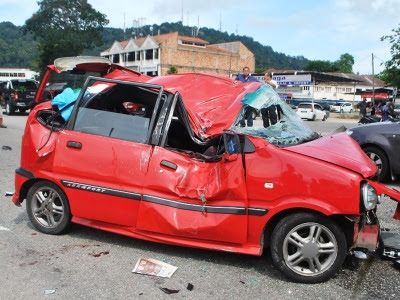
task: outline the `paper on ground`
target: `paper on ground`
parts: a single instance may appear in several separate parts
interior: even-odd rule
[[[152,259],[141,257],[137,262],[135,267],[132,271],[132,272],[142,274],[161,277],[171,277],[173,274],[177,269],[177,267],[171,265],[154,259]]]

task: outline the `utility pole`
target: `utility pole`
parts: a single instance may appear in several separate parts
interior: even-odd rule
[[[372,52],[372,99],[371,99],[374,106],[375,106],[375,92],[374,77],[374,56]]]

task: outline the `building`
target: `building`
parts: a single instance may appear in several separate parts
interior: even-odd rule
[[[227,43],[215,44],[210,44],[206,41],[196,37],[182,36],[178,35],[178,32],[171,32],[171,33],[149,36],[136,39],[132,38],[121,42],[115,41],[111,47],[100,54],[101,56],[109,58],[113,62],[137,71],[151,76],[164,75],[173,67],[177,68],[178,73],[195,72],[199,72],[222,75],[228,77],[242,71],[243,67],[247,66],[254,71],[255,65],[255,60],[254,55],[241,41]]]
[[[38,76],[38,73],[30,70],[29,69],[13,68],[0,68],[0,81],[3,81],[13,79],[35,79],[35,76]]]
[[[358,102],[365,98],[370,101],[373,96],[375,100],[385,100],[393,97],[393,87],[385,87],[385,83],[381,80],[371,75],[361,75],[345,73],[329,73],[305,71],[285,70],[267,70],[273,74],[273,78],[279,85],[277,92],[284,98],[334,100],[340,100],[352,102]],[[260,74],[258,79],[262,80],[263,78]]]

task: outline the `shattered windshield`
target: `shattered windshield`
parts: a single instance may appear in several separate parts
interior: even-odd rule
[[[303,143],[317,138],[318,134],[308,127],[288,104],[280,99],[279,95],[268,84],[263,84],[256,91],[246,94],[244,98],[241,102],[243,103],[243,108],[235,122],[232,129],[247,135],[264,138],[270,143],[280,147],[284,147]],[[261,116],[253,121],[251,116],[257,116]]]

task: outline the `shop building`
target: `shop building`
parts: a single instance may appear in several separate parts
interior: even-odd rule
[[[121,42],[115,41],[111,47],[100,54],[101,56],[109,58],[113,62],[137,71],[151,76],[166,75],[172,67],[176,68],[178,73],[195,72],[200,72],[219,75],[229,77],[233,74],[241,72],[244,66],[248,66],[253,71],[255,67],[255,59],[254,55],[244,44],[239,41],[227,43],[214,44],[210,44],[206,41],[197,37],[181,36],[176,31],[171,33],[149,36],[136,39],[132,38]]]

